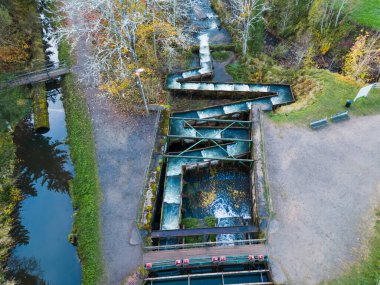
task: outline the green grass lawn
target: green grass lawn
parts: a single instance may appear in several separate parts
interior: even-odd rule
[[[100,212],[101,190],[98,175],[93,129],[91,120],[85,100],[72,74],[69,74],[64,77],[63,83],[64,97],[64,104],[66,112],[66,119],[71,157],[75,168],[75,176],[70,186],[70,193],[75,211],[73,228],[72,233],[78,237],[78,253],[82,266],[83,285],[98,285],[102,277],[103,269],[101,246]]]
[[[212,54],[212,58],[217,61],[224,61],[228,59],[232,54],[232,52],[230,51],[213,51]]]
[[[380,88],[378,89],[372,89],[368,95],[367,97],[363,97],[357,100],[353,105],[353,109],[356,114],[361,115],[368,115],[380,113]]]
[[[315,97],[315,98],[311,104],[302,109],[285,114],[275,113],[269,116],[275,121],[282,122],[290,122],[308,124],[310,121],[325,117],[328,117],[335,113],[346,110],[345,105],[346,100],[354,99],[357,93],[360,89],[361,85],[342,76],[325,70],[312,70],[307,73],[322,84],[322,89]],[[369,94],[368,98],[360,98],[357,102],[353,103],[350,109],[348,109],[351,114],[358,115],[368,115],[380,113],[380,93],[379,89],[375,89]]]
[[[356,0],[352,5],[352,11],[348,14],[354,21],[363,26],[375,29],[380,31],[380,4],[379,0]]]

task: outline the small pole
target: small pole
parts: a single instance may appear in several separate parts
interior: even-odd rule
[[[137,80],[137,84],[140,90],[141,95],[143,99],[145,108],[147,115],[149,115],[149,110],[148,108],[146,99],[145,94],[143,89],[141,79],[139,74],[145,70],[141,68],[135,71],[136,78]]]

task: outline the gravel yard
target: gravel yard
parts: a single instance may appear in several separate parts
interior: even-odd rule
[[[315,132],[308,128],[282,124],[275,124],[265,117],[264,129],[267,157],[267,170],[273,209],[273,219],[270,226],[269,241],[269,248],[276,280],[289,284],[316,284],[325,279],[335,277],[349,267],[354,262],[365,255],[368,238],[373,227],[375,209],[380,203],[380,115],[364,117],[352,117],[350,120],[331,125]]]

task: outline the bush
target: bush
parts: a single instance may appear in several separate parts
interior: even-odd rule
[[[213,59],[217,61],[224,61],[228,59],[231,55],[231,52],[227,51],[213,51],[212,54]]]

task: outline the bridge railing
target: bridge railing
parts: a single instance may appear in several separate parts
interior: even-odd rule
[[[148,246],[144,246],[144,250],[147,251],[152,251],[171,250],[180,249],[201,248],[207,247],[228,246],[238,246],[245,245],[264,244],[266,241],[266,239],[248,239],[244,240],[236,240],[222,241],[208,242],[194,243],[174,244],[170,245]]]

